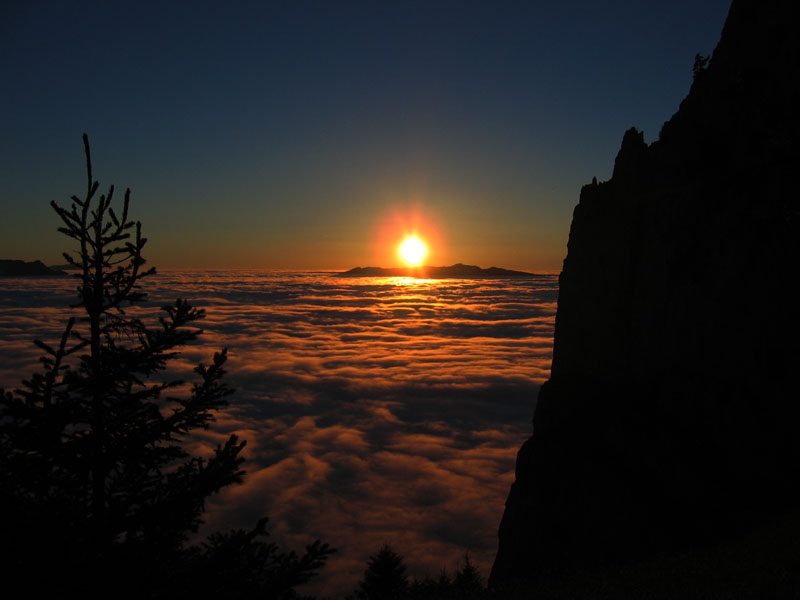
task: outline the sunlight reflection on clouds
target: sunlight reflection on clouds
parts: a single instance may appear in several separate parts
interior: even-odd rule
[[[230,408],[220,415],[214,428],[200,435],[197,444],[217,444],[231,431],[248,440],[245,484],[224,491],[209,504],[208,529],[252,526],[260,515],[269,515],[274,540],[298,549],[318,536],[339,549],[317,584],[319,593],[348,592],[362,573],[366,557],[386,541],[406,557],[412,574],[436,576],[442,567],[453,569],[466,549],[486,576],[496,547],[496,532],[513,473],[516,450],[529,434],[537,388],[549,377],[557,287],[556,276],[520,280],[463,280],[341,279],[323,273],[167,272],[149,279],[150,308],[184,296],[207,311],[201,342],[186,349],[174,367],[187,380],[197,362],[208,363],[215,348],[228,347],[230,382],[237,389]],[[35,368],[39,352],[30,342],[35,337],[54,341],[59,335],[76,286],[72,280],[6,279],[0,285],[0,385],[14,387]]]

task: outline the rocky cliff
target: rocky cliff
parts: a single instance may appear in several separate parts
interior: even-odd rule
[[[793,3],[773,0],[733,0],[720,41],[706,68],[698,68],[690,93],[650,146],[634,128],[625,133],[610,181],[584,186],[574,213],[560,287],[551,378],[541,390],[534,418],[533,436],[522,446],[499,534],[500,545],[490,581],[495,585],[521,578],[573,572],[703,545],[746,529],[798,504],[800,445],[800,308],[795,290],[800,260],[800,205],[798,187],[800,116],[800,36],[796,35],[797,11]]]

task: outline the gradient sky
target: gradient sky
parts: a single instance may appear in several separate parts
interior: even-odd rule
[[[571,215],[582,184],[609,177],[624,130],[637,125],[651,142],[690,88],[694,53],[710,54],[718,40],[730,1],[494,2],[79,2],[10,0],[0,6],[0,162],[0,257],[59,263],[69,241],[55,231],[59,221],[47,204],[54,199],[63,204],[86,188],[80,134],[89,133],[100,187],[132,188],[132,213],[150,240],[145,256],[159,268],[187,267],[291,269],[340,268],[398,263],[393,252],[403,229],[419,225],[433,241],[428,264],[466,263],[558,272],[564,256]]]

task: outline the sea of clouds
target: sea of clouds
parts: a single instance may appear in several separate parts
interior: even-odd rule
[[[197,445],[221,443],[232,431],[247,440],[245,483],[226,490],[208,504],[206,531],[253,526],[259,517],[269,515],[272,540],[298,551],[318,537],[338,549],[310,592],[335,595],[350,592],[363,572],[366,558],[386,542],[406,559],[411,575],[436,577],[443,567],[452,572],[467,551],[486,578],[496,551],[496,534],[513,474],[516,451],[529,434],[538,388],[549,377],[558,277],[485,280],[414,280],[399,278],[338,278],[329,273],[302,273],[166,271],[144,281],[149,304],[137,312],[145,315],[179,296],[206,310],[201,339],[183,352],[171,372],[190,381],[195,364],[210,361],[215,349],[228,347],[228,381],[238,390],[212,428],[198,437]],[[0,387],[14,388],[37,367],[38,351],[31,339],[57,342],[75,296],[74,279],[0,279]]]

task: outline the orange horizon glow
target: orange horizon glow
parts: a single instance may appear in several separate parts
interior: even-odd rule
[[[447,244],[442,234],[441,219],[433,212],[422,207],[421,203],[410,202],[401,208],[399,204],[387,210],[376,220],[373,232],[373,243],[372,258],[368,261],[382,267],[391,267],[401,265],[414,267],[446,259]]]
[[[398,248],[398,253],[407,264],[413,267],[421,265],[422,261],[427,253],[427,249],[425,243],[416,236],[410,236],[405,238]]]

